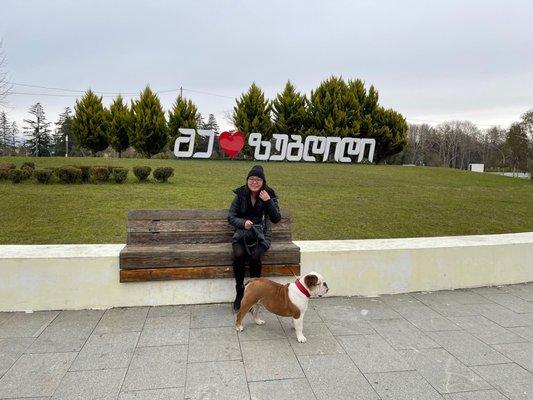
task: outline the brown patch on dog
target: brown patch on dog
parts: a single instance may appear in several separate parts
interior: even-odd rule
[[[312,288],[310,287],[315,286],[318,284],[318,277],[315,275],[306,275],[304,279],[304,282],[308,288]]]

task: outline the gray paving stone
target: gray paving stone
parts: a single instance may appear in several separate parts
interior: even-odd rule
[[[347,336],[339,337],[339,340],[349,356],[357,366],[361,372],[365,373],[372,372],[382,372],[406,370],[412,369],[402,358],[382,337],[377,334],[367,335]]]
[[[190,319],[180,316],[171,316],[169,317],[163,317],[147,318],[139,340],[138,347],[150,346],[158,346],[171,345],[188,344]]]
[[[191,328],[221,327],[222,326],[234,326],[235,322],[235,316],[232,311],[230,304],[215,304],[211,305],[197,305],[192,307]]]
[[[427,334],[453,355],[467,366],[478,365],[496,364],[509,362],[510,360],[467,332],[461,331],[448,331],[446,332],[430,332]]]
[[[531,342],[533,342],[533,325],[531,326],[522,327],[508,328],[509,332],[510,331]]]
[[[184,399],[184,387],[181,388],[173,388],[161,389],[145,390],[126,392],[122,392],[117,400],[180,400]]]
[[[396,349],[415,349],[441,347],[440,346],[406,320],[400,319],[393,319],[389,320],[379,320],[371,321],[370,323],[375,330],[382,336]]]
[[[32,338],[12,338],[8,339],[0,339],[0,379],[16,361],[26,350],[32,343],[34,339]]]
[[[305,317],[304,317],[306,322],[311,322],[309,323],[318,322],[323,322],[318,313],[313,307],[309,306],[305,313]],[[287,318],[285,317],[278,317],[281,318]]]
[[[517,313],[533,313],[533,301],[527,301],[521,298],[509,293],[500,293],[498,294],[491,294],[485,295],[485,297],[496,303],[509,309]]]
[[[533,285],[530,281],[530,283],[505,286],[502,289],[506,292],[514,295],[524,300],[528,301],[533,302]]]
[[[102,369],[119,368],[126,368],[130,361],[134,351],[139,336],[139,332],[124,332],[118,333],[92,334],[82,349],[70,369],[72,371]]]
[[[406,293],[407,294],[383,295],[378,298],[385,304],[396,310],[399,307],[423,305],[420,301],[411,295]]]
[[[487,299],[480,295],[470,290],[447,290],[449,291],[426,292],[415,293],[411,295],[426,305],[467,305],[488,303]]]
[[[499,392],[495,390],[481,390],[483,391],[467,392],[448,394],[444,395],[445,400],[509,400]]]
[[[40,311],[38,312],[28,313],[18,312],[13,315],[7,322],[0,325],[0,338],[29,337],[37,337],[59,313],[58,311]]]
[[[465,366],[445,350],[438,349],[404,350],[399,352],[409,364],[413,367],[441,394],[448,393],[486,389],[490,389],[491,386],[470,369]]]
[[[511,400],[529,400],[533,399],[533,374],[532,374],[516,364],[504,364],[481,366],[473,367],[474,371],[478,374]]]
[[[397,307],[396,311],[419,329],[423,331],[459,330],[460,328],[450,320],[442,316],[434,310],[427,306],[423,305],[416,305],[414,306],[407,306]]]
[[[148,313],[149,309],[148,307],[131,307],[127,308],[115,308],[107,310],[96,327],[95,332],[99,334],[106,333],[135,332],[141,331]]]
[[[316,399],[316,398],[306,378],[299,379],[292,379],[257,382],[250,382],[249,387],[252,400],[287,400]]]
[[[295,331],[292,327],[292,322],[287,319],[283,326],[289,338],[289,342],[293,350],[296,355],[338,354],[344,353],[343,348],[331,333],[328,328],[324,323],[320,322],[304,324],[303,333],[307,340],[305,343],[298,342]]]
[[[276,315],[266,312],[261,312],[259,316],[266,323],[263,325],[256,325],[250,313],[248,314],[243,321],[244,330],[238,334],[240,341],[260,340],[279,339],[286,338],[286,334],[282,328],[280,320]],[[281,320],[286,319],[282,317]],[[232,326],[231,329],[235,329]]]
[[[113,400],[117,398],[120,388],[121,383],[126,372],[126,369],[107,369],[103,370],[67,372],[51,399],[72,400],[76,399],[93,400]]]
[[[185,398],[189,400],[222,399],[228,399],[237,400],[250,398],[243,363],[240,361],[221,361],[223,362],[195,363],[188,365],[187,380],[185,394]]]
[[[335,355],[325,355],[303,356],[298,357],[303,370],[318,400],[351,400],[355,399],[378,400],[379,398],[368,382],[355,366],[350,358],[344,354],[339,354]]]
[[[465,304],[467,305],[459,304],[435,304],[428,306],[433,309],[443,316],[448,318],[454,316],[466,316],[481,315],[481,309],[480,307],[485,305],[475,304]]]
[[[342,305],[335,306],[315,307],[316,310],[321,319],[325,322],[342,321],[356,321],[375,320],[395,318],[399,318],[401,316],[391,308],[377,300],[372,302],[367,300],[365,301],[360,301],[356,304]]]
[[[371,384],[383,400],[393,399],[394,400],[423,400],[444,399],[424,378],[414,371],[402,371],[400,372],[392,372],[365,374]]]
[[[421,304],[422,305],[416,305],[404,306],[396,307],[395,309],[401,316],[409,321],[427,319],[436,318],[441,317],[441,315],[429,307],[425,305]]]
[[[237,333],[233,327],[217,327],[215,328],[209,328],[191,329],[189,341],[189,353],[188,362],[203,362],[212,361],[235,360],[242,360],[239,341]]]
[[[181,387],[185,386],[186,375],[187,345],[179,345],[177,346],[147,347],[136,349],[125,379],[122,390],[125,391],[166,388]]]
[[[20,357],[13,366],[0,380],[0,398],[29,397],[51,397],[76,356],[76,353],[50,353],[48,354],[25,354]]]
[[[498,304],[487,304],[485,305],[478,305],[480,308],[480,314],[502,326],[507,328],[512,327],[528,326],[533,325],[533,314],[522,314],[516,313]]]
[[[15,315],[15,313],[13,312],[0,312],[0,325],[1,325],[9,319]]]
[[[350,320],[344,321],[338,320],[336,321],[326,321],[325,323],[331,333],[335,336],[352,335],[367,334],[371,334],[375,333],[375,331],[368,322],[363,320],[357,321]]]
[[[173,316],[180,317],[180,316],[184,317],[188,317],[190,318],[192,306],[186,305],[169,305],[167,306],[158,306],[150,307],[148,314],[148,318],[161,317],[168,317]]]
[[[300,378],[304,376],[292,349],[287,339],[256,341],[241,342],[242,353],[248,381],[253,381],[279,379]]]
[[[524,368],[533,373],[533,343],[527,342],[522,343],[512,343],[495,345],[491,346],[496,350],[515,362]]]
[[[60,352],[79,352],[94,329],[103,312],[101,311],[63,311],[41,334],[26,352],[33,353]]]
[[[455,322],[458,326],[484,342],[488,344],[510,343],[523,341],[523,338],[507,329],[502,327],[494,322],[482,316],[465,316],[461,317],[450,317],[451,320]]]

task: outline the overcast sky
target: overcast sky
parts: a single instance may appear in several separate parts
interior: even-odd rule
[[[14,84],[6,109],[10,118],[21,125],[31,104],[41,101],[51,122],[67,106],[73,107],[77,93],[21,86],[17,83],[82,91],[86,89],[114,93],[137,93],[148,83],[156,92],[184,87],[184,94],[195,102],[203,115],[214,113],[223,129],[232,127],[223,115],[232,110],[235,100],[254,81],[272,98],[291,80],[300,91],[307,93],[332,74],[350,78],[360,78],[379,89],[381,104],[401,112],[409,122],[436,122],[454,119],[470,120],[483,128],[493,124],[506,126],[533,107],[533,0],[489,1],[485,0],[399,1],[287,1],[136,1],[48,1],[2,0],[0,4],[0,36],[3,40],[9,78]],[[175,99],[177,91],[159,94],[163,105],[167,111]],[[108,105],[112,97],[103,97]]]

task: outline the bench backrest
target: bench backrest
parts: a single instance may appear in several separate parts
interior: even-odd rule
[[[227,222],[228,209],[185,209],[183,210],[130,210],[128,214],[127,239],[127,244],[148,244],[152,245],[178,243],[188,244],[203,243],[230,243],[235,229]],[[290,212],[286,209],[281,209],[282,219],[278,224],[272,224],[272,242],[291,242]]]

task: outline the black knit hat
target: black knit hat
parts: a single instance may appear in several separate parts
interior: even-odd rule
[[[263,169],[261,165],[257,165],[253,166],[247,175],[247,179],[252,176],[255,176],[263,179],[264,183],[266,183],[266,178]]]

